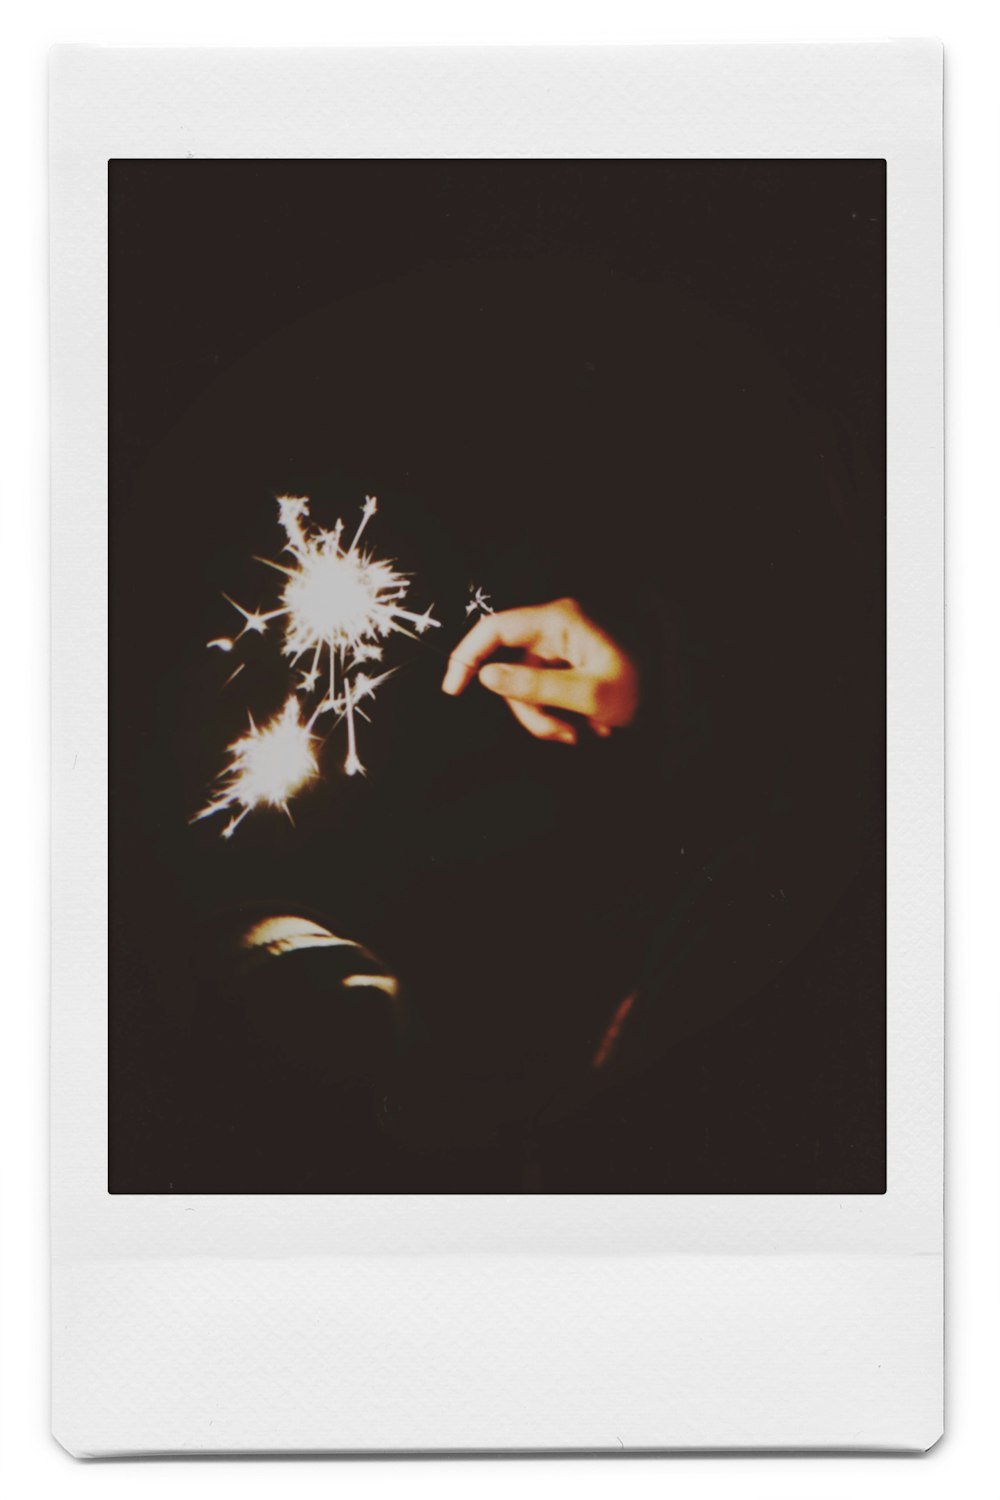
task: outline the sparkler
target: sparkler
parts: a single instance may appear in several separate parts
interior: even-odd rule
[[[422,615],[404,607],[411,578],[359,546],[377,506],[376,496],[366,496],[359,523],[349,546],[342,546],[344,526],[340,519],[330,531],[310,526],[308,497],[279,496],[278,519],[286,539],[282,555],[290,554],[290,563],[263,558],[256,559],[285,577],[277,608],[250,610],[224,595],[244,621],[238,635],[210,640],[208,646],[230,654],[246,635],[265,636],[272,621],[284,620],[282,651],[299,677],[281,714],[262,730],[256,729],[229,747],[232,759],[221,775],[221,791],[197,816],[202,817],[238,803],[244,810],[223,830],[227,838],[250,809],[267,804],[287,809],[287,800],[318,772],[311,733],[318,719],[328,711],[347,724],[347,752],[343,770],[350,776],[364,771],[357,749],[356,716],[369,717],[360,707],[391,674],[391,670],[372,678],[359,668],[382,659],[384,641],[396,632],[415,639],[440,623],[431,615],[432,606]],[[298,694],[308,701],[320,693],[306,722],[300,718]],[[230,683],[242,668],[242,664],[228,677]]]
[[[249,811],[261,806],[279,807],[290,817],[287,804],[291,796],[316,776],[318,769],[313,735],[300,719],[298,699],[292,694],[279,714],[261,727],[256,725],[251,714],[249,732],[229,746],[230,761],[219,777],[219,791],[196,816],[195,821],[233,807],[240,808],[223,829],[223,837],[228,839]]]
[[[490,597],[480,585],[474,588],[470,584],[470,597],[466,605],[465,612],[467,618],[476,612],[482,615],[490,615],[495,613]]]

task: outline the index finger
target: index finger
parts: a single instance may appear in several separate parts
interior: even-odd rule
[[[546,610],[541,605],[508,610],[482,617],[452,651],[441,689],[450,695],[459,695],[478,673],[478,669],[498,647],[527,647],[536,642],[544,627]]]

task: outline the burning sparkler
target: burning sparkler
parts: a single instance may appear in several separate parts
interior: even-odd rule
[[[298,700],[293,694],[287,700],[281,712],[259,728],[251,715],[249,732],[229,746],[230,761],[221,774],[219,791],[196,816],[196,820],[233,807],[242,809],[230,819],[223,831],[223,837],[229,838],[246,815],[255,808],[265,806],[280,808],[290,817],[287,804],[291,796],[317,775],[318,765],[314,749],[314,737],[301,721]]]
[[[465,612],[467,618],[477,612],[481,615],[490,615],[495,613],[490,597],[481,586],[474,587],[470,584],[470,597],[466,605]]]
[[[403,607],[411,580],[390,563],[360,549],[361,538],[378,505],[375,496],[366,496],[361,518],[349,547],[342,546],[343,523],[340,519],[330,531],[310,527],[308,498],[282,495],[277,503],[290,564],[269,559],[257,559],[286,577],[278,607],[267,611],[248,610],[227,595],[223,595],[244,621],[237,636],[211,639],[207,645],[229,654],[245,635],[265,635],[272,620],[284,619],[283,653],[300,676],[279,719],[228,747],[233,758],[223,774],[223,792],[197,816],[204,816],[238,802],[244,810],[225,830],[227,837],[252,807],[263,805],[286,807],[288,798],[316,773],[311,731],[320,716],[330,711],[347,722],[346,774],[364,772],[358,753],[355,717],[368,718],[360,706],[391,673],[387,671],[372,679],[358,668],[381,659],[384,641],[395,632],[415,638],[439,623],[428,610],[421,615]],[[268,792],[257,794],[257,758],[267,758]],[[301,723],[297,694],[309,699],[320,692],[307,722]],[[276,738],[265,750],[264,735],[281,727],[281,755]],[[306,771],[306,755],[313,762]],[[278,771],[284,766],[284,783]]]

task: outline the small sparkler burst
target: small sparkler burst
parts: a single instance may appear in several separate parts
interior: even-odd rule
[[[470,586],[470,596],[465,608],[466,618],[477,612],[481,615],[490,615],[495,613],[490,597],[481,586]]]
[[[217,793],[196,816],[196,820],[233,808],[240,808],[223,829],[223,837],[229,838],[250,811],[263,806],[279,808],[288,814],[288,799],[319,773],[313,735],[301,721],[299,700],[292,694],[278,715],[259,728],[249,715],[250,731],[228,747],[230,761],[221,774]]]
[[[344,768],[349,776],[364,771],[357,749],[357,717],[369,718],[362,705],[391,674],[391,669],[373,677],[360,669],[382,659],[384,642],[396,632],[415,639],[439,624],[429,609],[420,615],[404,607],[411,580],[391,563],[361,549],[362,536],[378,505],[375,496],[366,496],[360,521],[349,545],[343,545],[343,522],[339,520],[331,531],[310,526],[308,498],[286,495],[278,498],[279,523],[285,535],[288,562],[256,559],[285,576],[278,606],[268,611],[248,610],[227,595],[223,596],[243,619],[243,625],[236,637],[216,637],[207,645],[230,654],[246,635],[265,635],[272,621],[284,620],[282,650],[298,680],[279,717],[230,746],[231,761],[222,773],[220,793],[196,816],[202,817],[238,803],[243,810],[223,831],[228,836],[251,808],[266,805],[287,809],[287,800],[317,773],[312,731],[321,715],[333,713],[336,723],[346,719],[347,750]],[[314,705],[303,722],[298,695]],[[244,667],[241,662],[226,681],[231,682]]]

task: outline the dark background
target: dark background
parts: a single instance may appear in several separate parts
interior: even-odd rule
[[[112,657],[110,1106],[112,1191],[449,1191],[878,1192],[884,1190],[884,164],[880,162],[118,162],[110,163]],[[221,686],[233,663],[204,646],[237,626],[220,590],[253,607],[271,598],[252,554],[276,555],[275,492],[309,493],[318,520],[351,519],[367,491],[381,497],[370,543],[415,574],[413,600],[443,620],[425,648],[405,649],[363,732],[364,782],[331,776],[294,804],[296,823],[256,813],[225,843],[213,821],[188,825],[246,716],[279,706],[283,682],[260,651],[230,688]],[[573,592],[635,652],[645,670],[644,722],[614,745],[537,746],[480,690],[453,704],[436,690],[472,582],[486,585],[499,608]],[[227,968],[228,942],[248,914],[301,909],[372,945],[407,982],[409,1018],[389,1071],[353,1067],[351,1055],[380,1056],[386,1037],[326,1003],[314,974],[285,970],[248,997]],[[587,1069],[617,1002],[639,982],[639,998],[600,1091]]]

